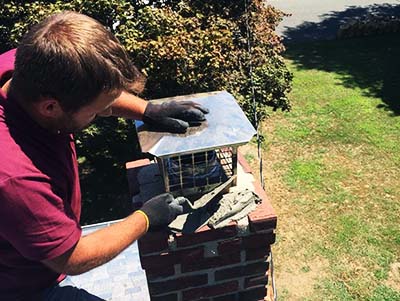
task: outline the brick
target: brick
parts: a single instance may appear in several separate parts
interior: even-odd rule
[[[267,275],[264,275],[260,276],[254,276],[246,278],[245,277],[244,285],[245,289],[250,288],[258,286],[266,286],[268,282],[268,277]]]
[[[265,274],[269,267],[269,263],[266,261],[259,261],[261,262],[256,262],[251,264],[247,264],[244,269],[243,276],[259,274],[263,275]]]
[[[201,275],[185,276],[165,281],[151,282],[148,283],[150,294],[153,295],[180,290],[193,287],[202,286],[206,285],[208,282],[208,274],[203,274]]]
[[[138,181],[137,176],[140,170],[151,163],[149,159],[142,159],[140,160],[132,161],[126,163],[127,175],[129,190],[131,197],[134,195],[139,193],[139,189],[140,187]]]
[[[257,207],[254,211],[249,214],[249,223],[251,231],[256,232],[271,229],[276,229],[277,219],[276,213],[272,206],[270,201],[260,183],[258,180],[253,182],[254,188],[254,192],[261,198],[262,202]],[[249,165],[243,156],[239,151],[238,154],[238,161],[241,166],[246,173],[253,173]]]
[[[237,293],[235,294],[231,294],[217,297],[213,298],[213,301],[241,301],[238,299],[238,295]]]
[[[151,164],[150,160],[148,159],[141,159],[137,160],[124,163],[127,170],[132,169],[139,167],[143,167],[148,165]]]
[[[252,288],[252,289],[239,292],[239,300],[242,301],[254,301],[263,300],[264,298],[267,294],[267,288],[266,290],[265,286],[260,286],[258,287]]]
[[[249,236],[243,237],[243,248],[247,250],[247,249],[251,249],[263,247],[268,246],[274,243],[275,241],[275,233],[271,231],[272,232],[266,232]]]
[[[221,281],[240,277],[254,275],[265,275],[266,272],[269,266],[269,263],[265,261],[260,261],[262,262],[258,262],[250,264],[233,267],[222,269],[215,271],[215,280],[217,281]]]
[[[250,261],[258,259],[266,259],[267,255],[268,257],[270,253],[270,247],[262,247],[264,248],[246,250],[246,261]]]
[[[274,226],[276,229],[276,223],[277,217],[275,211],[272,206],[268,198],[259,181],[256,181],[252,184],[254,185],[255,193],[261,198],[262,202],[257,207],[254,211],[249,214],[249,222],[251,230],[256,232],[271,229],[270,226]]]
[[[148,241],[155,242],[159,240],[166,240],[168,241],[170,233],[167,231],[159,231],[155,232],[148,232],[143,236],[139,239],[142,241]]]
[[[141,264],[144,270],[155,268],[162,268],[165,266],[169,266],[175,264],[182,263],[180,264],[195,262],[204,259],[204,246],[199,246],[199,247],[161,253],[158,255],[141,256]]]
[[[149,242],[142,242],[139,240],[138,244],[141,256],[142,255],[144,255],[152,253],[159,253],[167,250],[168,248],[168,243],[167,241]]]
[[[231,253],[220,256],[205,258],[201,260],[196,260],[189,262],[182,263],[181,268],[184,273],[188,272],[204,270],[205,269],[215,268],[227,265],[236,264],[234,263],[239,263],[241,260],[240,252],[235,252],[237,253]]]
[[[140,255],[144,255],[150,253],[156,252],[160,252],[167,249],[168,248],[168,244],[169,234],[167,231],[159,231],[157,232],[149,232],[147,233],[138,240],[138,244]]]
[[[202,231],[190,234],[181,234],[177,235],[176,240],[178,248],[191,246],[196,244],[200,244],[205,242],[218,240],[233,237],[237,235],[237,229],[236,225],[230,225],[232,226],[227,226],[220,229],[212,229],[205,227]]]
[[[151,301],[176,301],[178,300],[178,296],[175,292],[175,294],[162,295],[156,296],[151,296]]]
[[[236,252],[241,250],[242,248],[242,239],[240,238],[234,238],[236,239],[226,240],[218,243],[218,246],[217,251],[218,249],[218,254],[223,255],[221,254]]]
[[[241,153],[242,152],[238,151],[237,156],[238,162],[242,167],[244,172],[247,173],[252,173],[251,167],[250,166],[245,158]]]
[[[267,230],[276,229],[277,227],[277,219],[276,217],[268,219],[262,220],[251,220],[251,218],[249,215],[250,224],[249,222],[250,228],[250,230],[253,232],[259,232]]]
[[[172,276],[175,274],[175,270],[173,265],[169,265],[171,266],[165,266],[161,269],[158,267],[154,268],[150,268],[146,269],[146,272],[147,280],[150,281],[161,278],[162,277],[167,277]]]
[[[182,292],[183,301],[197,300],[203,298],[207,298],[211,297],[225,294],[233,292],[238,290],[239,286],[237,281],[232,281],[224,283],[210,286],[209,286],[191,289]]]

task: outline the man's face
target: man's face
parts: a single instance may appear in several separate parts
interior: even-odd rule
[[[72,113],[64,113],[57,123],[59,128],[60,132],[67,133],[72,133],[80,131],[87,127],[97,116],[106,117],[112,114],[111,106],[116,99],[121,93],[120,91],[118,92],[102,93],[91,103],[83,107],[76,112]]]

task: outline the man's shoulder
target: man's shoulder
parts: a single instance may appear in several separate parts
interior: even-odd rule
[[[11,76],[14,69],[14,63],[15,59],[16,49],[13,49],[1,54],[0,55],[0,85],[2,86]]]
[[[10,151],[8,152],[0,149],[0,183],[10,182],[10,180],[15,181],[26,178],[35,178],[42,181],[48,178],[36,168],[34,164],[23,154],[21,154],[16,148],[14,152]]]
[[[5,179],[13,177],[17,175],[26,174],[38,173],[38,171],[30,158],[26,154],[23,150],[24,145],[19,145],[13,138],[5,122],[2,118],[3,116],[1,113],[2,108],[0,104],[0,181],[4,181]]]

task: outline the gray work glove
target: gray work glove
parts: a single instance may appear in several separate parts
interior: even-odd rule
[[[182,101],[178,102],[174,101],[166,102],[160,104],[154,103],[150,101],[147,105],[143,117],[143,121],[155,129],[175,133],[184,133],[190,125],[198,125],[200,122],[205,120],[204,114],[208,114],[209,110],[197,103],[190,101]]]
[[[182,205],[183,201],[179,199],[174,199],[172,195],[168,193],[163,194],[159,195],[152,198],[143,204],[143,205],[138,211],[143,214],[144,214],[147,220],[147,227],[148,231],[154,231],[159,230],[171,223],[177,216],[183,213],[183,209]]]

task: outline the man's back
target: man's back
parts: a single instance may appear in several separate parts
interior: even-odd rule
[[[16,300],[28,297],[32,300],[32,294],[43,288],[47,287],[56,281],[59,275],[43,265],[40,261],[58,256],[73,246],[79,238],[81,234],[79,223],[80,207],[80,193],[75,150],[71,136],[53,134],[42,128],[31,119],[27,113],[22,110],[14,100],[8,99],[4,92],[0,89],[0,292],[1,300]],[[0,56],[0,67],[3,59],[9,59]]]

